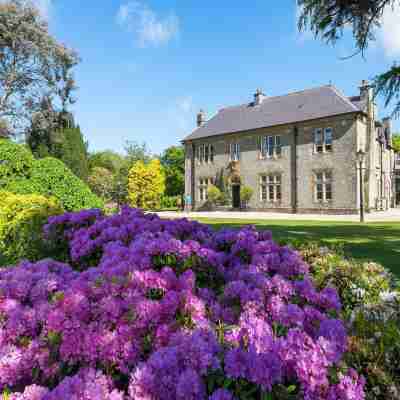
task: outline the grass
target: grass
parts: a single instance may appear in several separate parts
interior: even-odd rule
[[[344,245],[344,250],[346,255],[357,260],[366,260],[378,262],[389,269],[395,274],[400,277],[400,222],[371,223],[361,224],[357,223],[308,221],[254,220],[214,219],[200,218],[199,221],[203,223],[208,224],[216,229],[227,228],[239,228],[244,225],[254,225],[259,229],[266,229],[272,231],[274,239],[278,241],[294,240],[309,241],[317,241],[327,245]]]

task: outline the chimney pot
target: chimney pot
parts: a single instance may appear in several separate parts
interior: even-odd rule
[[[202,126],[205,122],[206,115],[205,114],[204,110],[200,109],[199,113],[197,115],[197,127],[198,127]]]
[[[373,98],[373,87],[368,80],[362,80],[360,87],[359,86],[360,92],[360,97],[362,100],[366,100],[368,102],[372,102]]]
[[[260,88],[258,88],[255,93],[254,96],[254,105],[260,105],[263,101],[266,96],[265,95]]]

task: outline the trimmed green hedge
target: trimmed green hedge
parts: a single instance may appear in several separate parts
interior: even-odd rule
[[[48,198],[38,195],[18,195],[6,192],[0,192],[0,256],[2,265],[9,265],[14,264],[23,259],[27,259],[34,261],[46,256],[46,245],[42,238],[42,227],[46,223],[49,216],[60,214],[63,212],[63,208],[55,198]]]
[[[31,169],[35,161],[34,157],[27,147],[15,143],[7,139],[0,139],[0,188],[6,184],[10,180],[29,177]]]
[[[30,180],[35,188],[35,192],[40,193],[46,196],[54,196],[60,200],[64,208],[68,211],[76,211],[89,208],[101,208],[105,205],[96,195],[92,193],[89,187],[81,180],[69,170],[63,162],[57,159],[49,157],[37,160],[34,164],[32,171],[32,175]]]
[[[77,211],[82,209],[97,208],[102,208],[105,204],[94,194],[93,194],[88,186],[68,169],[62,161],[51,157],[35,160],[30,152],[24,146],[16,144],[8,140],[6,141],[0,141],[0,160],[6,160],[0,163],[4,168],[0,172],[2,177],[1,184],[1,188],[9,192],[20,194],[37,194],[49,197],[53,196],[58,199],[66,211]]]

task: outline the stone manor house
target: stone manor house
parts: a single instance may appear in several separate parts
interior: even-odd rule
[[[200,210],[208,207],[208,189],[210,185],[215,185],[223,190],[228,200],[225,209],[238,209],[243,205],[239,195],[241,187],[246,186],[253,188],[253,195],[247,206],[252,210],[300,213],[358,213],[360,205],[360,175],[357,153],[360,149],[366,153],[362,168],[365,210],[385,210],[396,205],[395,184],[395,156],[391,146],[391,122],[389,118],[379,120],[372,87],[367,81],[362,81],[358,96],[347,97],[334,86],[328,85],[270,98],[257,90],[251,103],[220,109],[217,114],[207,121],[202,110],[197,116],[197,128],[183,140],[185,148],[185,196],[187,209]]]

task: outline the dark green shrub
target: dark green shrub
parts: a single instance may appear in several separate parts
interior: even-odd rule
[[[89,170],[87,149],[87,145],[81,132],[79,126],[78,127],[66,128],[63,129],[58,133],[60,137],[60,142],[53,144],[50,156],[60,159],[76,176],[85,181],[87,180],[89,174]]]

